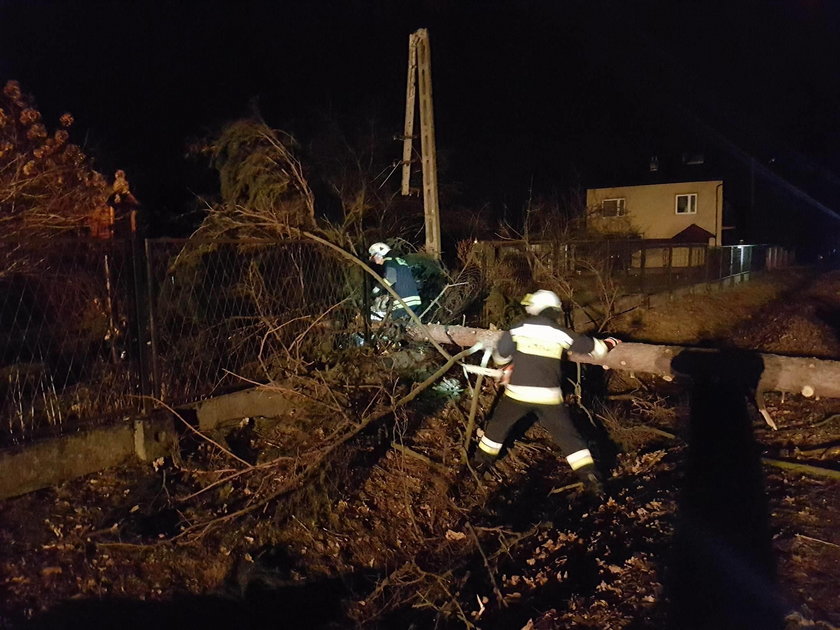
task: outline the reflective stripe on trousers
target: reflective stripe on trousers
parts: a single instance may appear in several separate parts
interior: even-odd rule
[[[588,465],[594,465],[594,460],[589,450],[590,449],[582,449],[567,456],[566,459],[572,470],[578,470],[578,469]]]
[[[505,388],[505,395],[515,400],[526,403],[549,405],[562,403],[563,397],[561,387],[540,387],[508,384]]]
[[[489,439],[485,434],[481,439],[478,445],[479,449],[491,456],[497,456],[502,448],[503,444]]]

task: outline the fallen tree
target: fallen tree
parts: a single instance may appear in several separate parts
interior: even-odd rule
[[[801,394],[806,397],[840,398],[840,361],[766,354],[750,350],[697,348],[636,343],[622,343],[603,360],[571,353],[570,358],[574,362],[601,365],[616,370],[657,375],[667,380],[684,377],[715,380],[734,380],[750,387],[758,394],[773,391]],[[488,348],[496,343],[503,331],[431,324],[420,327],[412,326],[409,332],[414,339],[442,344],[451,344],[465,347],[481,343]]]

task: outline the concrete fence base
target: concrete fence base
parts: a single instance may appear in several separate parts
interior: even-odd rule
[[[178,443],[179,429],[173,416],[166,414],[152,418],[144,418],[116,425],[94,428],[70,435],[38,441],[0,452],[0,499],[10,498],[59,484],[112,467],[138,460],[148,462],[172,454]],[[201,432],[211,432],[229,423],[248,417],[274,417],[290,410],[295,404],[281,393],[263,388],[255,388],[201,401],[183,410],[185,417],[189,412]]]
[[[136,458],[148,462],[171,453],[177,439],[171,416],[153,418],[146,418],[111,426],[95,428],[79,433],[40,441],[0,452],[0,499],[14,497],[58,484],[111,467],[121,465]]]

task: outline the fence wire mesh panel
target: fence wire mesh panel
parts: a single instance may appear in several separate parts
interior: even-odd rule
[[[314,364],[340,360],[342,350],[364,342],[369,307],[363,270],[330,249],[309,241],[236,241],[205,243],[170,239],[146,240],[145,248],[133,240],[75,240],[38,243],[0,239],[0,325],[0,447],[120,419],[151,409],[151,397],[175,406],[281,377]],[[521,296],[547,277],[563,284],[581,305],[614,288],[618,294],[662,292],[690,284],[738,281],[753,271],[785,267],[793,262],[790,252],[770,246],[709,247],[702,245],[664,244],[636,240],[553,243],[485,242],[477,244],[479,255],[431,306],[433,320],[454,321],[473,301],[485,304],[472,325],[485,325],[508,307],[504,296]],[[496,296],[499,308],[488,309]]]
[[[154,379],[158,395],[169,404],[180,404],[262,383],[282,376],[284,372],[315,362],[328,360],[340,339],[359,326],[363,283],[361,270],[333,254],[331,250],[310,242],[239,241],[199,243],[167,239],[146,242],[152,300],[151,335],[154,351]]]
[[[141,388],[138,371],[135,286],[130,241],[98,241],[78,239],[52,240],[41,243],[1,240],[0,247],[4,269],[0,276],[0,445],[5,446],[74,429],[94,421],[109,421],[139,409]]]
[[[535,288],[537,284],[561,289],[562,294],[583,305],[595,302],[607,295],[652,294],[674,291],[683,287],[743,280],[747,273],[784,267],[794,262],[791,253],[780,247],[764,245],[740,245],[717,247],[699,244],[636,240],[569,241],[565,242],[488,241],[477,244],[477,253],[483,275],[508,295],[521,295]],[[491,321],[485,317],[484,325]]]

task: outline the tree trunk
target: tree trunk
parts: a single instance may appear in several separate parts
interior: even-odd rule
[[[602,365],[617,370],[658,375],[668,380],[681,377],[699,379],[736,381],[753,388],[758,392],[773,391],[796,393],[806,396],[840,398],[840,362],[836,361],[765,354],[749,350],[695,348],[634,343],[622,343],[603,360],[597,360],[585,355],[570,354],[570,359],[576,362]],[[481,342],[488,346],[495,344],[502,331],[456,326],[432,325],[422,327],[412,326],[409,333],[417,340],[433,340],[442,344],[452,344],[465,347]]]

